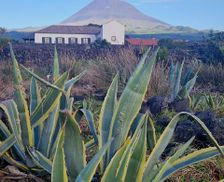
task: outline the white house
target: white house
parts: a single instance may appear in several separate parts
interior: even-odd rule
[[[106,40],[108,42],[113,45],[123,45],[125,42],[125,26],[116,21],[111,21],[102,25],[88,25],[82,26],[60,25],[53,25],[38,31],[34,34],[35,43],[40,44],[88,44],[92,43],[98,39],[102,40]]]

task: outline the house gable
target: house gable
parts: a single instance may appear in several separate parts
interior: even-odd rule
[[[125,41],[125,26],[120,23],[116,21],[112,20],[113,21],[110,21],[106,23],[102,26],[102,39],[106,39],[105,40],[113,45],[123,45]]]
[[[124,44],[125,34],[125,26],[116,21],[111,21],[101,26],[99,25],[94,25],[92,24],[84,26],[53,25],[38,31],[35,34],[35,43],[44,43],[49,42],[55,44],[55,43],[59,43],[70,44],[75,42],[78,44],[88,44],[93,42],[98,39],[102,40],[106,40],[108,42],[113,45],[122,45]],[[75,40],[76,41],[71,41],[71,40]],[[47,41],[50,40],[52,41]]]

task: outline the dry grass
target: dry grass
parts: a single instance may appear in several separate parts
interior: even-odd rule
[[[151,80],[149,86],[147,95],[148,97],[151,96],[155,95],[166,96],[169,90],[169,69],[167,65],[162,62],[158,62],[153,70]]]
[[[222,158],[217,158],[213,160],[208,160],[208,161],[197,164],[186,168],[179,171],[172,176],[167,182],[217,182],[224,178],[224,159]]]
[[[96,92],[100,92],[105,93],[112,81],[117,72],[120,76],[120,89],[122,89],[126,83],[133,71],[139,61],[131,49],[122,49],[115,54],[110,52],[105,53],[103,57],[99,57],[95,60],[79,60],[71,59],[65,56],[61,58],[61,64],[62,70],[71,69],[71,75],[69,76],[74,76],[80,73],[85,70],[86,72],[85,76],[80,80],[78,85],[73,89],[73,95],[91,95]]]
[[[210,88],[210,91],[214,92],[218,91],[219,92],[223,92],[224,90],[224,66],[220,64],[216,65],[211,65],[201,64],[200,67],[197,82],[199,84],[203,87]],[[210,85],[210,87],[207,86]]]
[[[12,80],[11,71],[12,73],[12,68],[10,63],[4,61],[0,61],[0,100],[7,99],[7,98],[11,98],[13,91]]]

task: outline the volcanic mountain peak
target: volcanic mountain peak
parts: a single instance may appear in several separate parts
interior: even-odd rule
[[[177,28],[170,25],[154,18],[144,14],[132,5],[127,2],[119,0],[93,0],[92,2],[72,16],[62,22],[62,24],[77,25],[97,24],[101,25],[111,20],[116,20],[122,24],[126,25],[126,31],[131,32],[146,33],[165,32],[169,32],[176,31]]]

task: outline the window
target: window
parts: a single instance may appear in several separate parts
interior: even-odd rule
[[[115,42],[117,40],[116,37],[117,36],[112,36],[111,39],[111,41]]]
[[[82,38],[81,40],[82,44],[90,44],[91,43],[91,39],[89,38]]]
[[[52,40],[51,42],[51,37],[43,37],[42,39],[42,43],[47,44],[51,44]]]
[[[78,42],[78,38],[72,37],[70,38],[69,39],[69,44],[77,44]]]
[[[59,44],[64,44],[64,38],[60,37],[57,37],[56,39],[56,43]]]

